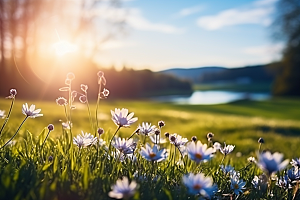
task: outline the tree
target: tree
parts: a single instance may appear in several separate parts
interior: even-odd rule
[[[285,45],[285,50],[284,48],[282,59],[280,63],[281,68],[275,81],[273,89],[273,93],[276,95],[297,96],[300,96],[300,0],[279,0],[277,7],[277,15],[273,25],[275,29],[275,36],[279,39],[284,41]]]
[[[73,1],[65,0],[0,0],[0,91],[0,95],[6,95],[7,91],[12,87],[25,87],[29,82],[29,85],[43,85],[43,83],[31,69],[46,65],[48,69],[52,69],[51,63],[46,61],[54,60],[49,54],[52,45],[56,42],[65,39],[72,43],[76,43],[80,52],[80,56],[85,54],[85,59],[92,59],[104,42],[121,33],[124,23],[125,13],[116,19],[107,18],[102,11],[118,11],[120,5],[118,0],[77,0]],[[112,17],[114,13],[110,13]],[[99,23],[102,23],[100,27]]]

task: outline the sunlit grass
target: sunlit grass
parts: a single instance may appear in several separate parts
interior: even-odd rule
[[[282,152],[289,157],[299,156],[297,153],[300,149],[297,144],[300,142],[300,113],[298,108],[300,108],[300,102],[296,99],[277,99],[259,102],[245,101],[221,105],[178,105],[145,101],[110,101],[109,99],[100,102],[99,109],[99,126],[108,131],[112,132],[116,129],[116,125],[112,122],[110,111],[116,108],[128,108],[130,112],[134,112],[139,119],[137,123],[130,129],[121,129],[120,134],[128,138],[134,129],[143,122],[148,122],[156,125],[159,120],[165,121],[167,126],[162,129],[162,132],[177,133],[188,138],[195,136],[202,141],[206,141],[206,133],[211,132],[215,133],[214,141],[233,143],[236,145],[236,152],[242,152],[242,155],[248,155],[256,149],[258,145],[257,141],[259,137],[263,137],[266,141],[265,148]],[[66,121],[63,108],[59,106],[54,102],[29,102],[37,105],[37,107],[42,109],[44,116],[40,118],[27,120],[26,124],[22,127],[19,138],[28,130],[34,135],[38,135],[42,129],[51,123],[55,125],[55,130],[51,133],[50,137],[55,138],[60,137],[62,130],[61,121]],[[86,105],[79,102],[74,102],[77,108],[72,111],[73,133],[78,135],[82,130],[85,132],[92,132],[90,124]],[[11,117],[7,125],[5,137],[13,134],[24,117],[21,111],[22,103],[28,102],[23,100],[17,100],[13,109]],[[8,109],[10,104],[10,100],[0,100],[0,109]],[[95,110],[95,103],[91,102],[91,111]],[[95,117],[95,112],[91,114]]]

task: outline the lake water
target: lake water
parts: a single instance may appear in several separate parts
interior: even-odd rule
[[[239,100],[247,99],[252,100],[265,100],[271,98],[271,95],[267,93],[254,93],[242,92],[222,91],[194,91],[191,96],[181,96],[177,95],[167,96],[162,96],[154,98],[152,99],[154,100],[164,102],[170,102],[178,104],[182,104],[201,105],[199,104],[206,105],[221,104],[233,102]]]

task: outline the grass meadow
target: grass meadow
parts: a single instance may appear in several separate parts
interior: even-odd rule
[[[30,105],[34,103],[44,116],[32,119],[28,118],[14,139],[15,143],[0,149],[0,173],[1,177],[0,186],[0,199],[110,199],[110,197],[128,199],[262,199],[295,199],[300,196],[298,189],[298,178],[293,183],[290,177],[290,186],[280,187],[279,182],[288,172],[280,167],[274,171],[278,178],[271,176],[272,171],[257,167],[255,162],[246,161],[251,155],[259,161],[259,153],[264,151],[277,152],[283,153],[285,159],[293,160],[300,157],[300,99],[292,99],[276,98],[265,101],[240,101],[232,103],[219,105],[180,105],[139,100],[131,101],[113,101],[108,98],[100,101],[98,111],[98,119],[99,127],[104,128],[104,133],[100,136],[106,143],[106,148],[98,144],[79,149],[71,140],[82,132],[95,134],[94,128],[90,122],[87,105],[77,101],[73,102],[77,109],[72,110],[72,137],[69,130],[63,129],[62,124],[66,119],[64,108],[54,103],[57,97],[53,97],[53,101],[45,102],[19,100],[16,95],[16,100],[10,118],[1,136],[0,142],[1,146],[15,133],[25,116],[22,112],[22,105],[26,102]],[[176,147],[169,142],[160,145],[160,149],[165,148],[168,153],[162,162],[154,161],[149,161],[139,152],[151,140],[142,134],[132,136],[137,143],[137,149],[134,153],[135,159],[124,154],[125,158],[121,159],[123,153],[108,144],[118,126],[113,122],[111,112],[116,108],[126,108],[139,119],[128,128],[122,128],[117,132],[116,137],[129,138],[142,122],[147,122],[157,126],[158,121],[163,120],[166,125],[161,128],[161,138],[166,131],[171,135],[176,133],[189,140],[194,136],[204,144],[211,146],[216,142],[222,144],[235,145],[234,149],[225,156],[219,152],[213,153],[213,157],[206,162],[195,163],[188,155],[182,156]],[[119,197],[108,195],[112,188],[122,178],[126,177],[137,186]],[[187,182],[193,183],[193,178],[187,174],[202,174],[211,178],[205,182],[213,182],[208,186],[204,186],[203,177],[191,186]],[[9,110],[11,100],[3,98],[0,102],[0,110]],[[48,124],[53,124],[55,128],[51,131],[48,139],[42,144],[46,137]],[[95,108],[96,102],[90,102],[92,120],[95,120]],[[235,167],[230,172],[222,169],[221,165]],[[207,139],[207,135],[211,131],[214,135],[210,144]],[[264,140],[260,152],[258,140],[261,136]],[[254,183],[255,175],[260,181]],[[233,178],[232,171],[239,175]],[[0,119],[0,126],[5,120]],[[285,168],[292,169],[290,164]],[[272,164],[281,164],[276,161]],[[264,183],[263,176],[267,177]],[[185,175],[186,181],[182,181]]]

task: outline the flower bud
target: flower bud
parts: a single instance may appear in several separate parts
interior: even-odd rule
[[[198,141],[197,140],[197,137],[196,136],[192,136],[191,140],[194,142]]]
[[[165,135],[165,137],[169,138],[169,133],[167,132],[163,135]]]
[[[99,137],[104,133],[104,129],[102,128],[98,128],[97,133],[98,131]]]
[[[214,137],[214,134],[210,132],[207,134],[207,138],[210,139]]]
[[[17,92],[17,90],[15,89],[10,89],[10,93],[12,96],[16,96]]]
[[[155,130],[155,135],[159,135],[160,134],[160,130],[158,129]]]
[[[54,125],[53,124],[49,124],[47,128],[48,128],[49,131],[53,131],[54,129]]]
[[[264,139],[263,138],[259,138],[258,141],[258,143],[265,143]]]
[[[158,124],[160,128],[164,126],[165,126],[165,122],[163,121],[159,121]]]

